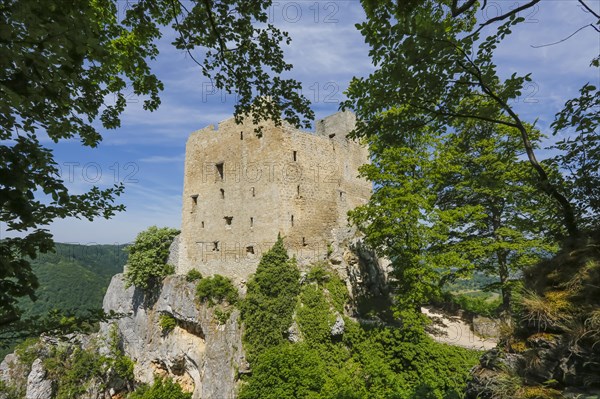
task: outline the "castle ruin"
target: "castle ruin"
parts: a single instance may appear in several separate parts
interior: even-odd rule
[[[220,123],[216,129],[212,125],[191,134],[187,142],[186,151],[181,230],[178,247],[177,273],[185,273],[193,267],[205,275],[220,274],[241,281],[254,272],[262,254],[272,246],[278,234],[282,235],[290,255],[296,256],[300,265],[326,258],[330,252],[336,229],[347,227],[347,211],[367,202],[371,193],[371,184],[358,176],[358,167],[369,162],[368,149],[346,136],[355,127],[355,115],[349,112],[339,112],[316,122],[316,133],[299,130],[284,122],[280,127],[271,122],[263,125],[263,135],[258,137],[250,120],[238,126],[232,118]]]

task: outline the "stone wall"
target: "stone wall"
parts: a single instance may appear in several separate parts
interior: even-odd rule
[[[272,123],[264,125],[263,135],[258,138],[251,123],[237,125],[233,118],[220,123],[217,129],[211,126],[191,134],[187,142],[182,214],[182,229],[178,252],[177,273],[185,273],[194,267],[206,275],[221,274],[241,281],[253,272],[262,254],[272,246],[278,234],[282,235],[291,255],[295,255],[301,265],[326,257],[334,240],[333,230],[347,225],[346,212],[368,201],[371,191],[371,183],[357,177],[359,166],[368,162],[368,150],[345,136],[355,125],[355,116],[348,112],[339,112],[316,123],[316,134],[299,130],[288,125],[276,126]]]

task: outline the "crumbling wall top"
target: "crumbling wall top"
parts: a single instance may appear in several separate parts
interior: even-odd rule
[[[349,111],[341,111],[315,122],[315,131],[316,135],[332,138],[344,138],[356,127],[356,118],[355,114]]]

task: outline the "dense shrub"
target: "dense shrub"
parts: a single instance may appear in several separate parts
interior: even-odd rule
[[[244,340],[248,354],[250,358],[267,348],[278,345],[286,341],[287,330],[292,323],[292,317],[300,287],[299,281],[300,275],[294,259],[290,260],[284,246],[282,240],[279,236],[277,241],[273,247],[263,255],[254,276],[249,280],[246,297],[241,306],[242,318],[245,324]]]
[[[207,302],[211,306],[225,301],[230,304],[236,304],[238,300],[238,292],[231,280],[218,274],[211,277],[201,279],[198,283],[196,289],[197,298],[201,302]]]
[[[187,282],[193,282],[202,279],[203,276],[202,275],[199,271],[195,269],[192,269],[188,271],[185,278]]]
[[[253,367],[253,378],[244,386],[239,395],[239,399],[317,398],[325,382],[327,371],[326,366],[317,351],[304,344],[292,344],[286,343],[266,349],[266,350],[258,356]]]
[[[145,289],[150,287],[167,275],[174,273],[174,268],[166,263],[169,253],[169,248],[174,238],[179,232],[178,230],[169,228],[160,228],[153,226],[138,234],[134,243],[125,249],[129,254],[125,272],[125,282],[128,287],[132,285]]]
[[[192,394],[183,392],[182,388],[170,378],[156,378],[152,386],[147,385],[143,385],[137,388],[134,392],[127,396],[128,399],[191,399]]]

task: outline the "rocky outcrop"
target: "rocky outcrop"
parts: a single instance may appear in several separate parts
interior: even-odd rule
[[[38,358],[33,363],[27,379],[27,384],[26,399],[52,399],[53,392],[52,385],[52,381],[45,378],[47,374],[42,364],[42,360]]]
[[[151,292],[146,292],[134,287],[125,288],[123,274],[114,276],[105,296],[103,305],[105,312],[114,311],[125,315],[116,322],[124,352],[136,363],[134,370],[136,380],[143,382],[152,382],[155,375],[168,375],[193,394],[193,398],[214,399],[234,398],[237,386],[237,371],[245,368],[245,363],[241,340],[242,333],[238,310],[233,309],[227,321],[222,325],[213,317],[214,309],[203,305],[198,305],[195,300],[195,284],[186,282],[183,276],[170,276],[165,279],[161,287]],[[160,316],[168,316],[176,319],[176,326],[172,331],[164,332],[160,325]],[[104,335],[108,333],[110,325],[106,324],[100,328]]]
[[[496,349],[486,353],[481,359],[480,364],[472,370],[472,380],[468,386],[467,399],[527,398],[598,398],[600,394],[600,236],[597,232],[595,236],[583,237],[563,243],[563,247],[557,255],[524,271],[524,287],[520,301],[520,309],[502,336],[501,345]]]
[[[334,241],[331,243],[327,261],[345,283],[352,298],[356,313],[364,302],[369,302],[376,298],[388,298],[388,277],[390,270],[390,263],[385,259],[378,257],[372,249],[365,245],[364,239],[354,227],[337,228],[333,231]]]
[[[485,353],[480,360],[480,364],[471,371],[472,378],[467,387],[467,399],[524,398],[597,398],[600,393],[598,388],[599,374],[595,372],[590,373],[590,363],[595,363],[594,355],[590,353],[582,354],[575,354],[569,351],[566,343],[560,342],[560,338],[538,336],[534,342],[528,342],[529,347],[522,352],[515,353],[505,348],[497,348]]]

